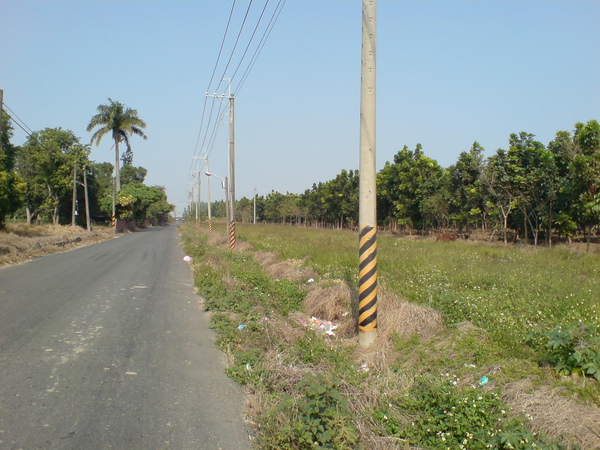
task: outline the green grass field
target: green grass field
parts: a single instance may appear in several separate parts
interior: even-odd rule
[[[401,299],[435,308],[442,312],[448,324],[468,321],[486,330],[497,340],[510,346],[524,342],[526,336],[533,331],[574,323],[579,321],[600,325],[600,254],[577,254],[565,248],[543,249],[536,250],[522,247],[509,247],[461,241],[449,242],[401,239],[391,235],[379,234],[378,239],[378,277],[382,288],[393,292]],[[257,249],[274,252],[282,259],[301,259],[321,273],[357,285],[358,241],[357,234],[351,231],[265,225],[256,226],[240,225],[238,229],[240,238],[250,243]]]

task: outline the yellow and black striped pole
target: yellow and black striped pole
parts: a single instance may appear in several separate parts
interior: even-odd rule
[[[377,325],[377,295],[378,291],[377,280],[377,256],[376,227],[366,226],[360,230],[359,257],[359,329],[361,333],[372,333],[376,331]]]
[[[230,212],[229,221],[230,219],[229,228],[229,249],[232,250],[235,248],[236,240],[236,234],[235,223],[236,219],[235,210],[235,180],[235,140],[234,109],[234,96],[230,94],[229,104],[230,108],[230,131],[229,160],[229,194]]]
[[[111,225],[113,230],[116,229],[116,218],[114,212],[112,215],[111,221]]]
[[[236,226],[235,221],[231,221],[229,225],[229,249],[231,250],[235,249],[236,242],[236,238],[235,227]]]
[[[362,52],[360,118],[360,174],[359,197],[359,316],[358,324],[359,332],[359,344],[363,347],[368,347],[374,342],[377,336],[377,267],[376,240],[377,226],[376,203],[376,79],[375,75],[376,63],[376,0],[362,0]]]

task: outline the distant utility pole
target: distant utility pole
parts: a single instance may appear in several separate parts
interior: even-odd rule
[[[218,98],[229,98],[230,121],[229,138],[229,160],[228,193],[229,207],[227,212],[229,233],[229,249],[234,250],[236,243],[235,204],[235,140],[234,107],[234,95],[229,92],[227,95],[223,94],[220,95],[216,94],[211,95],[206,92],[206,96]]]
[[[74,169],[73,174],[74,172],[73,181],[73,189],[72,210],[72,226],[75,226],[76,224],[77,206],[76,208],[77,198],[77,162],[75,162],[74,165]]]
[[[258,189],[254,188],[254,210],[253,219],[253,223],[256,224],[256,202],[257,190]]]
[[[200,210],[201,196],[201,170],[197,171],[197,189],[196,212],[196,225],[199,226],[200,222],[200,213],[199,208]]]
[[[226,220],[229,225],[231,221],[230,210],[230,194],[229,190],[228,177],[226,176],[223,183],[223,186],[225,190],[226,204]],[[231,243],[230,245],[230,250],[231,248]]]
[[[202,171],[198,170],[197,172],[192,172],[192,175],[198,177],[196,182],[197,198],[195,205],[195,209],[196,211],[195,216],[196,222],[196,226],[198,229],[201,221],[200,203],[201,205],[201,177]],[[203,158],[200,156],[193,156],[192,159],[195,160],[200,160]]]
[[[231,93],[229,98],[230,112],[230,134],[229,153],[229,182],[230,184],[229,195],[231,199],[230,204],[231,212],[230,210],[229,235],[229,246],[230,250],[234,250],[236,243],[236,238],[235,207],[235,151],[234,118],[234,97]]]
[[[360,163],[359,212],[359,343],[361,347],[368,347],[374,342],[377,336],[377,258],[376,253],[377,245],[376,241],[377,227],[376,202],[376,0],[362,0],[362,54],[361,77],[360,122]]]
[[[212,222],[211,207],[210,186],[210,178],[207,174],[207,203],[208,221],[208,225],[209,233],[213,232],[212,231]],[[208,156],[205,157],[206,165],[206,173],[210,173],[208,161]]]
[[[88,189],[86,168],[84,165],[83,170],[83,174],[84,192],[85,196],[86,212],[86,223],[87,231],[91,231],[91,223],[89,205]]]
[[[3,102],[3,91],[4,90],[0,89],[0,151],[4,150],[3,149],[3,145],[1,137],[2,135],[2,122]]]

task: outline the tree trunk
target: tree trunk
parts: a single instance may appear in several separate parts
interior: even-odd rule
[[[120,168],[119,163],[120,159],[119,150],[119,140],[115,138],[115,153],[116,157],[115,162],[115,180],[116,192],[119,192],[121,188],[120,175]]]
[[[586,252],[588,252],[589,254],[591,243],[591,231],[592,227],[591,225],[587,227],[585,227],[586,241]]]
[[[59,209],[57,205],[54,209],[52,220],[52,221],[54,225],[58,225],[59,223]]]
[[[503,220],[503,231],[502,229],[503,235],[503,240],[505,245],[507,245],[508,244],[507,237],[508,215],[509,216],[508,214],[504,213],[504,209],[505,208],[501,207],[501,212]]]

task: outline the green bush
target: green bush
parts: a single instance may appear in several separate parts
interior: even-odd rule
[[[557,372],[562,375],[581,374],[594,377],[600,382],[600,337],[598,327],[590,324],[586,324],[579,322],[578,324],[565,327],[557,327],[545,333],[545,336],[547,340],[545,345],[549,362],[552,364]]]
[[[322,377],[307,375],[297,386],[302,395],[296,402],[288,395],[283,404],[283,408],[291,410],[290,412],[298,417],[298,421],[294,424],[293,429],[298,448],[303,449],[319,448],[326,449],[343,449],[356,448],[358,441],[358,432],[352,420],[347,401],[337,389],[334,383]]]
[[[254,447],[264,449],[292,449],[296,450],[305,449],[335,449],[342,450],[363,448],[359,441],[358,430],[353,421],[353,417],[348,407],[348,403],[338,388],[336,384],[323,375],[316,376],[308,374],[292,389],[291,394],[286,394],[282,397],[278,395],[271,401],[279,401],[279,405],[275,407],[262,412],[258,419],[259,427],[262,431],[257,437]]]

